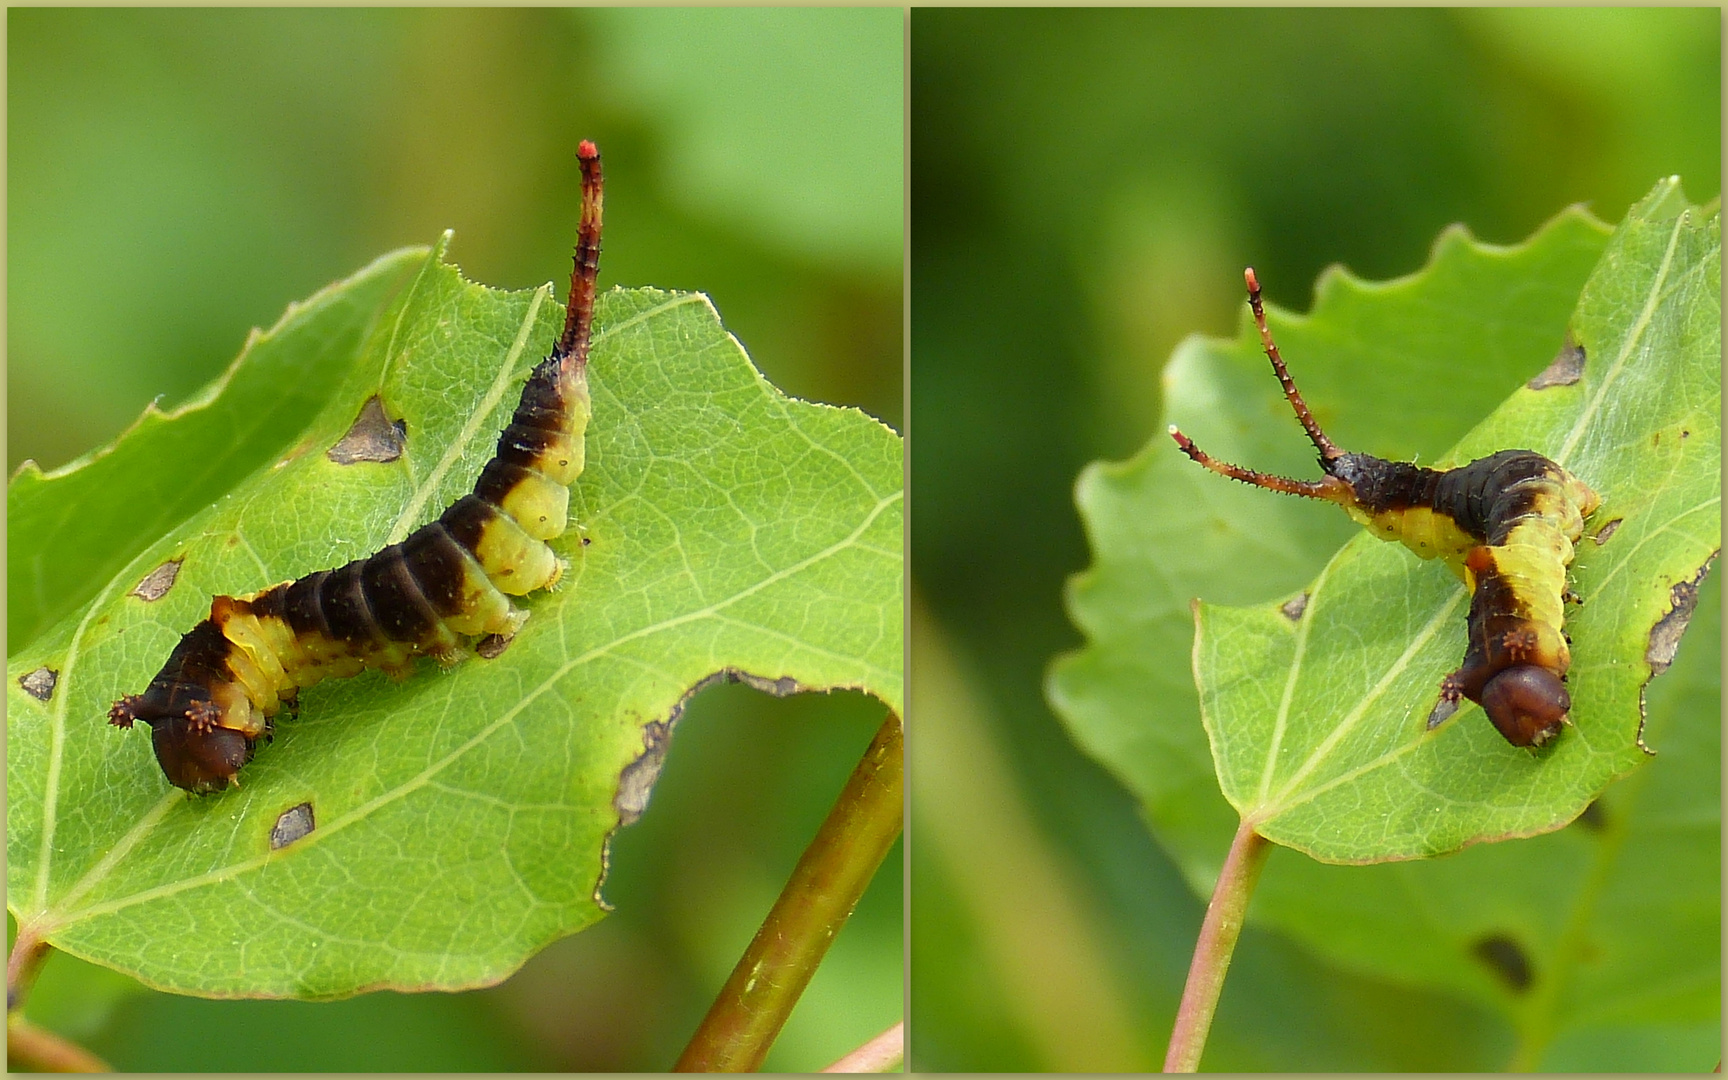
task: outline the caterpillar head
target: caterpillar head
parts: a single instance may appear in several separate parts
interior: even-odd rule
[[[1511,744],[1522,747],[1540,747],[1554,737],[1568,718],[1570,697],[1560,677],[1545,668],[1530,664],[1519,664],[1500,671],[1487,681],[1481,690],[1479,702],[1493,724]]]
[[[215,724],[219,710],[208,697],[183,698],[167,702],[158,694],[148,692],[143,695],[129,695],[116,702],[109,712],[110,724],[129,729],[136,720],[151,725],[153,751],[165,775],[174,786],[199,794],[222,791],[231,785],[238,786],[237,772],[252,756],[252,744],[244,733]]]

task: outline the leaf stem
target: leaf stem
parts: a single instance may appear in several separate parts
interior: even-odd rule
[[[7,976],[7,1010],[9,1015],[21,1008],[43,964],[51,952],[52,947],[33,933],[20,926],[8,961]]]
[[[8,1015],[7,1049],[9,1066],[48,1072],[112,1072],[111,1066],[82,1047],[52,1032],[34,1025],[17,1014]]]
[[[750,1071],[758,1068],[827,950],[847,920],[903,826],[902,726],[899,717],[890,712],[816,835],[794,869],[784,889],[674,1067],[678,1071]]]
[[[1164,1072],[1197,1072],[1221,990],[1257,879],[1271,849],[1271,843],[1255,832],[1251,823],[1245,820],[1235,835],[1204,918],[1166,1056]]]
[[[904,1024],[902,1020],[823,1070],[826,1073],[880,1073],[893,1069],[904,1061]]]

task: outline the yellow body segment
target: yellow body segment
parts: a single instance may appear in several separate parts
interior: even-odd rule
[[[1460,577],[1464,578],[1463,559],[1466,553],[1481,542],[1457,526],[1451,517],[1421,506],[1372,514],[1355,503],[1343,503],[1344,507],[1351,518],[1381,538],[1402,543],[1421,558],[1440,558]]]
[[[542,588],[559,576],[560,570],[557,558],[549,546],[532,536],[519,524],[509,516],[496,516],[485,525],[473,555],[496,590],[510,595],[521,596]]]
[[[560,537],[567,527],[568,515],[569,488],[542,475],[532,474],[520,481],[505,498],[500,507],[521,527],[523,532],[537,542]]]

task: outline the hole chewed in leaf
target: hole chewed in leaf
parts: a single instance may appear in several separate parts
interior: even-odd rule
[[[675,726],[695,695],[712,686],[734,683],[741,683],[776,697],[786,697],[806,689],[790,677],[771,679],[732,669],[728,669],[707,676],[693,685],[673,707],[664,721],[651,721],[643,729],[644,752],[621,771],[619,786],[613,800],[620,817],[619,827],[628,826],[638,820],[646,809],[654,786],[661,772]]]
[[[1586,350],[1568,336],[1561,349],[1547,368],[1527,382],[1526,386],[1532,390],[1540,390],[1552,387],[1576,384],[1581,378],[1586,364]]]
[[[316,827],[314,812],[310,802],[303,802],[287,809],[277,819],[271,831],[269,842],[271,850],[279,850],[310,834]]]
[[[1472,946],[1472,953],[1485,964],[1515,993],[1522,993],[1528,990],[1533,980],[1533,972],[1528,954],[1516,940],[1506,934],[1493,934],[1480,939]]]
[[[365,402],[351,428],[325,455],[332,461],[343,466],[362,462],[390,462],[400,458],[405,447],[406,423],[402,420],[391,422],[386,415],[380,399],[376,394]]]
[[[147,574],[129,594],[147,602],[154,602],[166,595],[174,585],[184,560],[183,557],[166,561]]]
[[[18,681],[22,689],[33,698],[46,702],[51,698],[58,681],[58,672],[46,666],[42,666],[19,677]]]
[[[612,805],[619,815],[618,825],[607,837],[603,847],[601,875],[593,894],[594,901],[606,911],[612,907],[600,894],[609,871],[610,842],[617,829],[634,824],[647,809],[654,787],[662,773],[676,725],[690,702],[698,693],[713,686],[739,682],[776,697],[785,697],[809,690],[792,677],[768,678],[733,669],[726,669],[707,676],[695,683],[673,706],[664,721],[649,721],[643,728],[644,751],[622,769]]]

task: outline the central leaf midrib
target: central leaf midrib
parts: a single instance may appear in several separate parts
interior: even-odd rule
[[[556,686],[569,672],[623,645],[715,614],[852,546],[888,507],[901,501],[904,493],[897,491],[879,501],[846,537],[710,605],[634,630],[562,663],[537,685],[523,694],[510,708],[444,757],[409,780],[316,830],[297,844],[297,849],[323,840],[370,816],[375,811],[414,793],[514,719],[523,709]],[[169,883],[96,904],[53,921],[59,928],[206,885],[219,884],[268,864],[276,857],[274,853],[255,857],[182,881]],[[133,847],[152,830],[137,828]],[[79,883],[76,892],[87,892],[92,884]]]

